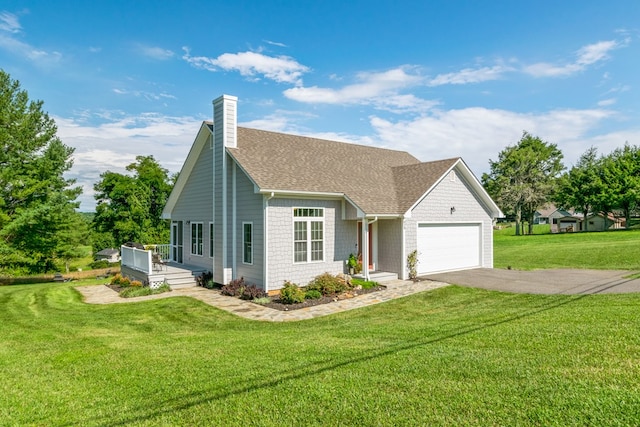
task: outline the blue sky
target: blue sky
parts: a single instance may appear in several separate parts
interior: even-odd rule
[[[640,146],[640,2],[636,0],[607,1],[374,1],[179,1],[3,1],[0,7],[0,67],[17,79],[32,98],[44,100],[44,108],[56,120],[62,141],[76,149],[71,174],[84,187],[81,210],[94,210],[93,185],[105,170],[120,172],[139,155],[152,155],[171,172],[179,171],[202,120],[211,119],[212,100],[222,94],[239,96],[238,118],[241,125],[408,151],[423,161],[461,156],[478,177],[489,169],[489,159],[496,159],[500,150],[517,142],[525,130],[561,147],[568,167],[591,145],[604,155],[627,142]]]

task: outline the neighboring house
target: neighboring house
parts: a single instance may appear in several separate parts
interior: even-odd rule
[[[558,209],[553,204],[549,204],[538,210],[534,212],[534,216],[533,223],[536,224],[551,224],[550,216],[555,213]]]
[[[109,249],[104,249],[100,251],[95,254],[95,259],[98,260],[105,260],[111,263],[115,263],[119,261],[120,261],[120,254],[118,250],[111,248],[107,248]]]
[[[625,220],[620,218],[615,217],[614,215],[610,214],[605,215],[601,213],[596,214],[592,214],[587,217],[588,227],[581,227],[589,231],[603,231],[608,230],[623,229],[625,226]]]
[[[345,262],[351,253],[358,254],[363,264],[363,274],[369,278],[373,271],[390,273],[394,277],[408,279],[407,255],[417,249],[419,262],[417,269],[420,274],[471,268],[493,266],[492,222],[501,212],[463,161],[458,158],[423,163],[406,152],[252,129],[237,126],[237,97],[224,95],[214,101],[214,121],[202,124],[163,212],[163,217],[171,220],[171,260],[176,263],[210,269],[219,284],[240,277],[268,291],[280,289],[287,280],[304,286],[316,276],[325,272],[334,274],[345,272]]]
[[[557,208],[553,205],[549,205],[544,208],[537,211],[534,215],[534,223],[539,224],[551,224],[551,233],[565,232],[588,231],[603,231],[624,228],[624,220],[616,217],[611,214],[604,215],[603,213],[591,214],[587,217],[588,227],[585,224],[583,213],[577,212],[573,212]]]

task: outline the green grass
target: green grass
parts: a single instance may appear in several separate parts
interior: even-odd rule
[[[549,234],[518,236],[506,234],[504,229],[494,232],[494,267],[498,268],[531,269],[566,268],[605,269],[640,270],[640,230]]]
[[[245,320],[192,299],[179,297],[144,302],[98,306],[82,304],[79,294],[68,284],[4,286],[0,291],[0,425],[81,425],[86,426],[153,425],[295,426],[312,425],[564,425],[636,425],[640,415],[640,336],[639,295],[548,296],[500,293],[457,287],[447,287],[374,306],[302,322],[270,323]]]

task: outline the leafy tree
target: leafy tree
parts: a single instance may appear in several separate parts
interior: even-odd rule
[[[27,92],[21,89],[19,82],[0,69],[0,266],[5,272],[20,270],[27,272],[41,272],[53,269],[59,243],[67,238],[61,232],[72,218],[70,214],[77,206],[75,200],[81,192],[81,188],[70,188],[75,180],[66,179],[64,175],[72,166],[71,156],[74,150],[63,144],[56,135],[57,129],[55,122],[42,109],[43,101],[30,101]]]
[[[516,235],[521,235],[521,226],[523,219],[528,220],[530,233],[532,232],[534,211],[548,201],[553,191],[555,181],[564,168],[562,161],[563,155],[556,145],[545,142],[525,131],[517,144],[507,147],[499,153],[498,161],[490,161],[490,173],[482,175],[482,181],[485,188],[498,204],[504,212],[515,216],[516,224]]]
[[[602,170],[602,179],[605,184],[602,197],[602,203],[622,211],[626,220],[626,227],[630,228],[630,222],[631,212],[637,208],[640,200],[640,150],[638,147],[625,144],[623,148],[619,148],[614,151],[603,159]]]
[[[562,178],[559,182],[558,190],[554,198],[557,204],[565,209],[572,208],[583,213],[585,227],[585,231],[588,231],[588,224],[587,217],[592,213],[607,210],[607,203],[603,198],[603,194],[607,189],[602,180],[602,167],[603,161],[597,157],[597,149],[592,147],[582,154],[575,166],[570,169]]]
[[[101,180],[94,185],[95,197],[98,202],[94,219],[94,230],[100,234],[107,233],[113,235],[113,244],[118,245],[128,241],[134,241],[148,243],[164,242],[169,240],[169,228],[167,222],[161,218],[162,210],[171,191],[173,184],[167,170],[161,167],[152,156],[138,156],[135,163],[130,164],[125,168],[133,175],[126,175],[108,171],[101,175]]]

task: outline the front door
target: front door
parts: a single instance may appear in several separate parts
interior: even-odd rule
[[[368,256],[369,264],[369,269],[370,271],[374,270],[375,264],[373,258],[373,224],[368,224],[368,241],[366,247]],[[363,259],[362,254],[362,249],[366,246],[363,245],[362,228],[362,223],[360,220],[357,224],[358,258],[360,261]]]
[[[183,262],[183,221],[172,222],[171,239],[171,247],[172,261],[179,263]]]

